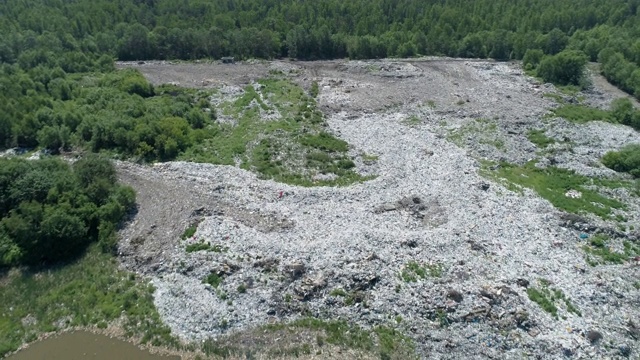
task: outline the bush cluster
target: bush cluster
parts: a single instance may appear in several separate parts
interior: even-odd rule
[[[147,160],[166,160],[173,159],[193,142],[193,130],[200,129],[216,114],[199,101],[207,95],[169,86],[156,89],[138,72],[130,69],[97,76],[88,75],[80,76],[67,74],[61,69],[40,69],[36,72],[26,72],[4,65],[4,76],[0,76],[0,85],[6,84],[0,98],[0,147],[42,147],[53,153],[69,150],[73,147],[83,147],[96,152],[107,150]]]
[[[637,178],[640,178],[640,144],[632,144],[623,148],[619,151],[612,151],[605,154],[602,159],[604,165],[616,171],[623,172],[627,172]]]
[[[0,267],[12,266],[21,264],[36,265],[48,264],[67,260],[81,253],[88,244],[97,241],[106,252],[112,250],[116,242],[115,230],[127,212],[135,204],[135,194],[133,188],[117,185],[115,169],[109,161],[97,155],[88,155],[71,165],[61,160],[51,158],[33,161],[16,158],[8,159],[0,158],[0,233]]]

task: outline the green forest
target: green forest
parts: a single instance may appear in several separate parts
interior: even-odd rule
[[[41,148],[52,154],[78,149],[141,161],[163,161],[177,159],[230,164],[241,154],[246,160],[240,165],[276,180],[310,186],[310,179],[299,173],[287,173],[283,164],[272,161],[274,154],[284,151],[277,141],[280,131],[287,131],[302,139],[293,153],[310,153],[301,161],[310,167],[335,172],[342,178],[330,184],[345,184],[361,180],[352,170],[353,162],[346,156],[347,144],[325,132],[322,114],[315,109],[315,100],[298,87],[277,78],[264,83],[261,95],[251,91],[236,103],[214,108],[208,100],[211,93],[168,86],[154,87],[136,70],[115,71],[114,60],[180,59],[185,60],[231,56],[239,58],[290,58],[304,60],[343,58],[375,58],[431,55],[523,61],[524,68],[554,84],[585,86],[584,71],[586,62],[599,62],[601,72],[611,83],[640,98],[640,0],[576,0],[563,2],[548,0],[359,0],[349,1],[237,0],[215,1],[198,0],[72,1],[5,0],[0,3],[0,148]],[[54,206],[60,199],[47,195],[48,187],[37,194],[15,195],[6,183],[2,187],[1,265],[48,260],[32,255],[21,235],[36,239],[45,235],[21,234],[19,227],[37,220],[23,219],[28,213],[46,220],[48,206]],[[243,105],[262,96],[274,96],[303,105],[297,108],[279,108],[288,118],[274,128],[258,129],[253,112],[242,116],[239,127],[231,128],[215,124],[217,111],[236,114]],[[62,163],[46,162],[42,169],[18,162],[2,162],[4,179],[48,180],[40,185],[80,192],[82,182],[57,184],[58,175],[70,171]],[[85,196],[83,203],[65,208],[81,233],[99,237],[99,222],[74,207],[106,205]],[[609,154],[603,163],[614,169],[638,175],[638,148],[634,147]],[[628,103],[620,103],[612,113],[614,121],[640,129],[640,114]],[[245,131],[262,131],[268,136],[253,150],[237,142]],[[315,134],[302,136],[301,130],[312,128]],[[39,203],[37,213],[27,204]],[[53,176],[41,175],[52,170]]]
[[[602,73],[615,85],[635,96],[640,96],[640,31],[639,0],[577,0],[561,2],[549,0],[427,0],[361,0],[349,1],[235,0],[221,1],[187,0],[178,1],[158,0],[115,1],[9,0],[0,3],[0,111],[0,148],[19,147],[44,147],[55,153],[77,145],[96,151],[107,149],[137,158],[165,160],[174,158],[188,147],[187,132],[201,128],[216,112],[198,101],[204,96],[185,92],[175,97],[175,90],[153,89],[137,72],[114,73],[113,60],[181,59],[186,60],[232,56],[239,58],[293,58],[303,60],[342,58],[376,58],[426,55],[523,60],[526,68],[550,82],[583,86],[583,68],[588,61],[599,62]]]
[[[0,4],[0,148],[42,148],[53,154],[76,148],[146,161],[179,159],[226,163],[248,149],[226,144],[239,130],[213,126],[217,111],[207,100],[210,93],[167,86],[154,88],[135,70],[115,71],[114,60],[180,59],[187,60],[233,56],[240,58],[291,58],[303,60],[342,58],[373,58],[436,55],[503,60],[521,59],[525,68],[546,81],[567,85],[587,86],[583,75],[586,62],[599,62],[601,71],[609,81],[631,94],[640,97],[640,0],[577,0],[561,2],[549,0],[366,0],[343,1],[243,0],[210,1],[202,0],[69,1],[7,0]],[[326,145],[338,141],[323,132],[322,117],[314,109],[314,99],[292,87],[289,92],[306,105],[303,109],[286,109],[293,121],[281,124],[283,129],[299,131],[301,118],[316,129],[316,134],[325,144],[300,143],[308,148],[329,149],[336,154],[304,160],[319,168],[332,167],[355,179],[349,170],[352,165],[342,154],[347,150]],[[269,161],[273,145],[265,145],[253,150],[253,159],[243,165],[269,177],[301,184],[309,181],[295,174],[283,174]],[[630,110],[619,122],[639,128],[640,115]],[[223,148],[215,158],[205,156],[202,143]],[[290,86],[281,81],[269,91],[279,97],[277,88]],[[246,129],[256,124],[246,121]],[[612,166],[620,170],[629,166]]]
[[[107,159],[94,155],[88,155],[70,166],[66,162],[54,158],[32,161],[19,158],[7,159],[0,158],[0,267],[24,264],[41,266],[68,260],[81,253],[92,242],[97,241],[104,252],[108,252],[113,249],[117,241],[115,230],[126,214],[135,205],[135,195],[133,189],[116,184],[115,169]]]
[[[125,326],[130,333],[156,345],[176,343],[153,307],[151,289],[120,270],[111,255],[117,243],[117,228],[135,208],[134,189],[118,184],[112,158],[143,162],[184,160],[241,166],[273,180],[304,186],[349,184],[369,179],[357,173],[346,142],[331,135],[316,102],[318,83],[309,92],[278,73],[258,82],[259,88],[247,87],[241,98],[215,106],[209,101],[215,90],[193,90],[170,85],[152,86],[138,70],[116,70],[114,61],[219,59],[230,55],[240,60],[286,58],[294,60],[350,59],[437,56],[521,61],[527,73],[548,82],[580,88],[589,86],[584,70],[591,61],[611,83],[640,100],[640,0],[319,0],[0,0],[0,151],[15,148],[18,153],[39,150],[51,155],[35,161],[22,157],[0,158],[0,273],[7,279],[0,295],[0,357],[45,332],[55,331],[55,321],[73,315],[71,326],[104,326],[125,314],[130,320]],[[600,119],[640,129],[640,113],[627,98],[613,103],[610,110],[583,109],[571,104],[555,109],[555,114],[578,123]],[[630,145],[604,155],[602,164],[640,179],[640,145]],[[260,111],[275,110],[284,116],[278,122],[259,122]],[[316,181],[310,176],[311,171],[336,174],[337,179]],[[220,114],[238,120],[234,126],[215,122]],[[67,153],[85,155],[73,162],[54,156]],[[38,321],[30,326],[21,320],[33,313]],[[298,139],[293,145],[278,140],[285,137]],[[261,140],[251,146],[247,134]],[[294,169],[286,160],[306,168]],[[278,100],[268,104],[261,99]],[[360,154],[363,159],[376,155]],[[254,101],[259,107],[247,107]]]

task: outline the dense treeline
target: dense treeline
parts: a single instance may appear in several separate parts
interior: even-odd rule
[[[0,60],[15,61],[26,52],[23,60],[27,61],[39,50],[72,54],[107,53],[124,60],[163,59],[169,58],[190,59],[231,55],[242,57],[277,57],[286,56],[303,59],[333,58],[346,56],[363,58],[428,54],[471,57],[490,57],[500,59],[521,58],[527,49],[538,48],[549,54],[559,53],[575,36],[575,47],[588,51],[595,62],[599,51],[607,47],[620,52],[627,41],[634,42],[633,34],[621,29],[615,40],[599,32],[609,33],[610,28],[633,28],[639,1],[619,0],[605,2],[594,0],[577,0],[561,2],[550,0],[482,0],[476,1],[362,0],[348,1],[241,0],[219,1],[195,0],[172,1],[164,0],[130,1],[25,1],[9,0],[0,5],[4,18],[2,29],[8,35],[0,46]],[[600,30],[591,35],[584,32],[591,29]]]
[[[589,61],[599,61],[604,75],[613,83],[632,94],[640,97],[640,31],[639,0],[570,0],[356,0],[352,1],[246,0],[213,1],[209,0],[73,0],[7,0],[0,3],[0,123],[0,147],[43,147],[54,153],[79,145],[95,151],[108,150],[143,159],[172,159],[192,143],[211,135],[202,129],[216,115],[200,94],[176,89],[154,89],[136,72],[113,72],[113,59],[125,60],[218,58],[224,56],[272,58],[287,57],[302,59],[350,58],[373,58],[422,55],[438,55],[523,60],[525,66],[547,81],[584,86],[583,67]]]
[[[0,267],[22,264],[47,264],[68,259],[80,253],[90,242],[98,241],[103,250],[108,251],[112,249],[116,242],[115,228],[135,202],[135,195],[132,188],[117,185],[115,169],[108,160],[95,155],[88,155],[71,166],[61,160],[51,158],[34,161],[19,159],[0,159]]]
[[[191,130],[200,129],[215,116],[215,112],[208,108],[209,103],[195,92],[171,86],[154,89],[138,71],[126,70],[102,74],[77,76],[68,74],[59,67],[51,68],[40,66],[25,71],[12,66],[5,66],[0,69],[0,85],[4,90],[0,95],[0,147],[42,147],[53,153],[68,150],[73,146],[87,148],[93,151],[107,150],[144,160],[163,160],[172,159],[189,144]],[[105,70],[112,65],[110,60],[107,64],[96,64]]]
[[[53,154],[76,147],[96,152],[104,151],[145,160],[169,160],[201,142],[219,140],[224,129],[212,125],[216,115],[205,93],[168,86],[154,88],[136,70],[114,71],[113,60],[181,59],[218,58],[225,56],[268,58],[283,57],[302,59],[409,57],[419,55],[438,55],[506,60],[522,59],[525,66],[547,81],[584,86],[583,67],[589,61],[600,63],[603,74],[614,84],[640,98],[640,0],[354,0],[350,1],[268,0],[72,0],[7,0],[0,3],[0,147],[43,147]],[[50,159],[42,162],[0,160],[0,265],[54,261],[71,253],[68,244],[82,245],[91,240],[109,238],[120,211],[131,204],[127,191],[119,187],[107,188],[103,199],[89,193],[92,187],[78,175],[83,161],[72,168]],[[637,175],[637,147],[605,159],[610,167]],[[640,117],[627,103],[617,106],[616,121],[640,129]],[[110,180],[111,171],[96,176]]]
[[[539,51],[550,57],[569,49],[583,52],[586,60],[602,62],[602,72],[615,84],[640,97],[640,18],[637,13],[640,0],[614,0],[605,2],[596,0],[555,1],[551,0],[400,0],[308,1],[286,0],[239,0],[217,1],[203,0],[71,1],[8,0],[0,3],[0,35],[0,62],[19,65],[24,71],[38,66],[59,67],[67,73],[89,71],[96,64],[107,66],[110,58],[125,60],[218,58],[231,55],[241,58],[291,57],[300,59],[405,57],[417,55],[438,55],[503,59],[522,59],[529,49]],[[549,64],[563,59],[544,61],[546,79],[558,79]],[[577,83],[572,77],[559,82]]]
[[[242,0],[213,1],[207,0],[67,1],[7,0],[0,4],[1,19],[0,60],[5,63],[17,63],[24,69],[40,65],[59,66],[68,73],[86,70],[91,62],[106,54],[121,60],[218,58],[229,55],[240,57],[289,57],[302,59],[406,57],[419,54],[506,59],[522,59],[528,49],[537,49],[548,55],[555,55],[566,49],[583,51],[589,60],[602,62],[604,73],[613,83],[630,92],[640,96],[640,53],[638,0],[580,0],[564,1],[542,0],[356,0],[352,1]]]
[[[416,54],[440,54],[452,56],[490,57],[502,59],[521,58],[528,48],[539,48],[553,55],[568,45],[569,37],[577,31],[592,29],[604,25],[618,27],[634,21],[639,1],[617,0],[605,2],[593,0],[577,0],[562,2],[547,0],[477,0],[420,1],[416,0],[295,1],[291,0],[234,0],[224,1],[190,0],[177,1],[161,0],[133,1],[28,1],[7,0],[0,9],[5,16],[4,30],[21,31],[5,41],[5,55],[19,57],[21,44],[48,33],[47,47],[53,51],[64,49],[71,51],[110,53],[124,60],[170,58],[190,59],[228,55],[263,57],[288,56],[306,59],[315,58],[404,56]],[[604,43],[590,44],[590,52],[602,50]]]

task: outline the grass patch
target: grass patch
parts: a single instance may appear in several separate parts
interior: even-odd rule
[[[379,347],[379,354],[382,359],[387,359],[392,357],[397,358],[398,354],[402,359],[402,353],[407,355],[415,353],[414,346],[410,338],[406,337],[396,330],[392,328],[381,326],[379,326],[374,329],[374,333],[377,335]]]
[[[204,280],[203,278],[203,283],[210,284],[213,288],[217,288],[222,282],[222,277],[215,273],[210,273]],[[226,298],[226,293],[225,296]]]
[[[555,85],[558,90],[562,93],[570,96],[574,96],[581,92],[581,88],[579,86],[571,85]]]
[[[560,108],[553,110],[554,114],[576,123],[584,123],[597,120],[626,125],[640,131],[640,111],[635,110],[634,106],[630,100],[626,98],[619,98],[614,100],[608,110],[603,110],[582,105],[570,104],[565,104]],[[584,99],[584,96],[578,98]]]
[[[303,145],[316,149],[331,153],[332,152],[346,152],[348,149],[348,143],[340,139],[336,138],[332,135],[325,132],[321,132],[316,135],[306,135],[301,138],[300,143]]]
[[[623,186],[621,183],[595,179],[580,175],[572,171],[555,167],[540,168],[534,167],[536,162],[532,161],[522,166],[505,163],[501,163],[493,170],[489,170],[490,162],[485,162],[481,173],[485,176],[498,180],[504,179],[508,188],[514,191],[521,191],[522,187],[534,190],[543,198],[549,201],[557,208],[570,213],[591,213],[606,219],[611,217],[612,209],[625,209],[624,204],[617,200],[608,198],[593,190],[592,185],[607,187],[618,187]],[[581,196],[577,198],[568,197],[564,195],[570,190],[576,190],[581,192]]]
[[[463,149],[469,141],[474,141],[480,144],[484,144],[492,146],[502,151],[505,147],[504,139],[501,136],[497,126],[497,123],[488,119],[479,118],[465,124],[457,129],[450,130],[447,136],[447,139]]]
[[[435,319],[437,319],[439,326],[443,328],[448,327],[451,323],[445,311],[441,309],[437,309],[435,315]]]
[[[540,148],[544,148],[556,142],[555,140],[546,136],[544,130],[530,130],[527,134],[527,136],[528,140]]]
[[[200,251],[207,251],[211,249],[211,248],[210,244],[202,242],[191,244],[190,244],[186,246],[185,251],[188,253]]]
[[[197,230],[197,225],[193,225],[189,227],[188,227],[183,233],[181,237],[182,240],[185,240],[194,236]]]
[[[412,261],[407,263],[403,269],[400,274],[401,279],[406,282],[416,282],[420,279],[425,279],[429,277],[436,278],[442,277],[443,271],[443,266],[440,264],[428,264],[422,265],[414,261]]]
[[[342,297],[346,297],[348,294],[345,290],[340,288],[335,288],[337,289],[333,289],[330,293],[331,296]]]
[[[421,122],[420,118],[415,115],[411,115],[403,121],[403,123],[409,126],[416,126],[420,124]]]
[[[339,288],[331,290],[330,295],[333,296],[340,297],[344,298],[345,305],[350,306],[356,303],[362,303],[364,307],[368,306],[365,299],[365,293],[358,291],[350,292],[344,291],[346,290]]]
[[[582,124],[591,121],[602,121],[613,122],[613,118],[610,111],[603,110],[582,105],[570,104],[566,104],[552,111],[557,116],[572,122]]]
[[[258,81],[258,86],[248,86],[243,95],[232,101],[223,102],[218,108],[223,117],[234,119],[234,123],[216,123],[204,129],[192,132],[193,145],[178,158],[182,160],[239,166],[257,173],[263,178],[290,184],[305,186],[343,186],[372,179],[374,177],[364,177],[355,172],[355,164],[347,153],[349,147],[348,143],[330,134],[323,114],[318,110],[315,99],[307,94],[301,87],[283,78],[274,77]],[[275,117],[265,120],[265,112]]]
[[[603,234],[596,234],[590,238],[589,243],[582,247],[586,254],[586,260],[589,265],[594,266],[602,264],[623,264],[631,258],[636,256],[640,256],[640,246],[637,246],[627,241],[623,241],[623,252],[617,252],[610,247],[611,238]]]
[[[371,164],[379,160],[379,157],[376,155],[369,154],[363,153],[361,156],[362,160],[367,164]]]
[[[530,300],[536,303],[545,311],[551,314],[555,318],[557,318],[557,308],[553,302],[542,292],[535,288],[531,287],[527,289],[527,294]]]
[[[351,325],[343,321],[325,321],[313,318],[308,318],[295,321],[288,325],[273,325],[265,327],[270,330],[279,329],[283,326],[299,330],[302,329],[321,331],[325,333],[326,337],[323,341],[329,344],[335,345],[346,348],[378,353],[382,359],[407,359],[416,358],[415,351],[415,346],[410,338],[403,335],[397,330],[384,326],[379,326],[370,331],[365,330],[355,325]]]
[[[558,104],[564,104],[565,102],[564,98],[561,95],[553,93],[543,93],[543,95],[541,96],[555,100]]]
[[[545,311],[551,314],[554,318],[558,319],[558,307],[555,305],[559,302],[563,303],[567,312],[572,313],[578,316],[582,316],[581,312],[574,306],[569,298],[565,296],[562,290],[551,288],[546,280],[540,279],[540,288],[530,287],[527,290],[527,294],[530,300],[536,303]]]
[[[138,280],[135,275],[119,270],[117,262],[112,256],[101,253],[96,246],[91,246],[82,258],[63,266],[35,272],[14,270],[5,275],[0,286],[0,356],[16,349],[24,342],[35,340],[39,334],[58,330],[64,327],[99,325],[104,328],[109,323],[124,316],[123,326],[127,336],[140,337],[143,343],[158,346],[180,347],[179,343],[171,334],[169,328],[163,325],[153,303],[153,287]],[[33,322],[21,322],[28,316],[34,318]]]
[[[320,330],[326,334],[324,341],[330,344],[341,346],[352,349],[371,350],[374,348],[374,343],[370,333],[355,325],[351,325],[343,321],[325,321],[314,318],[304,318],[293,322],[289,324],[277,324],[264,326],[264,329],[272,331],[282,329],[286,327],[296,329]]]
[[[186,246],[185,251],[188,253],[200,251],[209,251],[219,253],[226,252],[228,251],[228,247],[223,247],[222,245],[216,244],[212,245],[208,243],[203,242],[200,242],[196,243],[190,244]]]

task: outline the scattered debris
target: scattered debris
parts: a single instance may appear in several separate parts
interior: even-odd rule
[[[597,165],[601,154],[640,139],[638,134],[623,126],[603,123],[580,125],[544,116],[555,102],[541,93],[557,91],[550,85],[538,84],[513,63],[444,59],[423,59],[414,61],[238,62],[232,66],[195,64],[159,65],[148,61],[141,69],[155,84],[172,81],[200,85],[205,76],[223,97],[234,96],[272,71],[308,88],[312,80],[319,83],[318,108],[325,113],[330,131],[349,143],[349,155],[376,154],[376,160],[357,160],[355,170],[376,179],[348,187],[301,188],[268,181],[238,167],[176,162],[147,166],[118,162],[120,178],[138,192],[138,213],[122,231],[119,253],[123,266],[153,278],[154,300],[165,323],[181,338],[200,341],[269,324],[306,317],[339,318],[367,328],[391,324],[416,342],[419,357],[482,358],[559,358],[569,353],[578,358],[627,356],[638,350],[621,346],[639,339],[640,332],[634,323],[616,319],[640,318],[637,302],[637,270],[632,261],[619,265],[586,267],[582,247],[600,232],[616,240],[616,252],[623,252],[622,241],[638,243],[640,232],[630,226],[640,223],[640,205],[626,188],[607,189],[605,195],[625,200],[627,208],[614,213],[615,220],[560,212],[532,191],[520,191],[482,177],[482,158],[494,161],[487,171],[504,168],[506,163],[523,164],[536,157],[548,159],[544,166],[566,168],[600,180],[613,175],[612,170]],[[525,139],[530,129],[543,129],[552,142],[542,150]],[[558,318],[550,316],[528,297],[534,288],[557,309]],[[216,244],[229,250],[185,252],[186,246],[197,243]],[[193,239],[179,239],[196,218],[199,222]],[[565,201],[579,196],[569,186],[559,194]],[[604,342],[613,344],[604,355],[591,345]],[[451,132],[459,135],[461,147],[446,139]],[[416,126],[403,123],[411,115],[420,120]],[[212,273],[224,280],[209,278],[217,287],[202,282]],[[549,292],[544,293],[538,279],[547,279]],[[483,135],[463,130],[481,128]],[[597,325],[591,336],[585,330]]]

